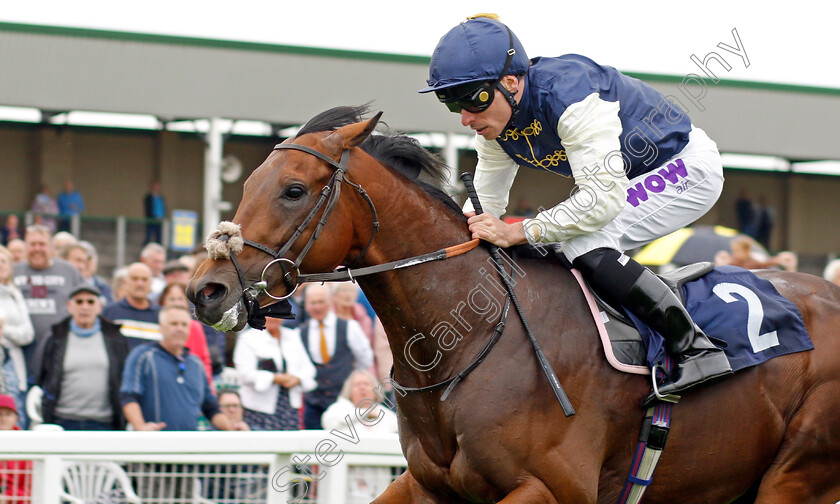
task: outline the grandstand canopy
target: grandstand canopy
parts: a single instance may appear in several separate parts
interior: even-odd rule
[[[280,126],[299,125],[318,112],[332,106],[373,102],[374,108],[385,111],[384,120],[394,129],[413,132],[466,132],[454,115],[435,103],[433,96],[417,94],[427,75],[428,58],[423,57],[105,31],[0,23],[0,65],[5,77],[0,82],[0,106],[28,107],[53,113],[74,110],[152,115],[162,121],[215,117],[261,121]],[[704,88],[685,76],[635,75],[675,98],[687,109],[695,124],[705,129],[718,143],[722,151],[781,156],[794,159],[840,159],[840,145],[836,140],[836,118],[840,116],[840,89],[720,80],[717,84],[706,76]],[[693,101],[688,95],[703,97]]]
[[[288,136],[315,114],[335,105],[356,105],[372,102],[372,109],[384,111],[383,121],[393,130],[423,135],[425,145],[440,146],[449,165],[469,170],[474,162],[469,131],[432,96],[417,94],[427,78],[428,57],[96,30],[0,23],[0,149],[5,153],[0,162],[5,183],[0,185],[0,212],[24,211],[42,183],[58,190],[63,179],[74,179],[91,189],[89,215],[140,217],[142,210],[138,204],[150,180],[162,180],[172,208],[201,211],[205,228],[214,228],[219,217],[228,218],[241,195],[241,181],[223,184],[219,181],[222,155],[235,154],[248,170],[258,166],[277,138]],[[706,224],[734,225],[732,205],[740,190],[748,190],[753,197],[765,197],[778,211],[774,247],[818,254],[840,253],[840,235],[825,232],[840,209],[840,178],[821,175],[840,175],[840,143],[836,140],[840,110],[840,88],[832,88],[714,79],[697,69],[694,75],[629,74],[647,82],[686,108],[694,124],[704,129],[724,153],[727,182],[718,204],[703,218]],[[526,197],[535,206],[552,206],[572,188],[543,182],[544,173],[521,169],[510,202]],[[195,188],[203,180],[203,193],[173,188]],[[106,126],[98,129],[75,129],[75,125]]]

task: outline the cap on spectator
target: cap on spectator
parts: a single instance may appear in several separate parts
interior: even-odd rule
[[[163,275],[166,275],[173,272],[180,271],[189,272],[189,267],[185,264],[178,260],[171,260],[166,263],[162,271]]]
[[[6,408],[10,409],[16,413],[18,413],[16,405],[14,400],[10,395],[0,394],[0,408]]]
[[[83,283],[74,288],[70,293],[69,296],[71,299],[82,292],[86,292],[92,294],[96,296],[102,296],[101,291],[94,285]]]

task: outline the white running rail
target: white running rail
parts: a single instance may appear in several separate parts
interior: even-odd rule
[[[31,460],[31,474],[24,475],[27,484],[31,484],[32,497],[14,498],[21,503],[51,504],[60,502],[61,476],[64,461],[112,461],[124,469],[144,504],[170,503],[175,504],[277,504],[291,502],[318,504],[353,504],[370,501],[404,470],[406,464],[396,434],[380,434],[346,428],[339,431],[187,432],[170,432],[10,431],[0,432],[0,460]]]

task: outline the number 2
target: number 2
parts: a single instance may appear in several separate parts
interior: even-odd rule
[[[760,334],[760,330],[764,315],[763,307],[759,298],[753,291],[745,286],[738,284],[724,282],[716,285],[713,289],[713,293],[723,300],[726,303],[730,303],[740,300],[732,295],[737,294],[746,301],[748,313],[747,326],[747,334],[754,353],[757,353],[779,345],[778,335],[776,331],[772,331],[764,334]]]

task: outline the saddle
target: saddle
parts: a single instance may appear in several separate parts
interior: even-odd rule
[[[616,370],[636,374],[650,374],[646,356],[647,350],[641,335],[635,325],[625,314],[623,309],[612,305],[601,298],[591,288],[579,272],[572,268],[571,272],[578,281],[597,326],[607,360]],[[684,266],[664,274],[657,275],[674,293],[684,305],[683,285],[705,275],[714,269],[714,264],[710,262],[701,262]]]
[[[639,331],[621,307],[611,305],[591,289],[588,283],[572,265],[562,252],[559,243],[539,249],[530,245],[514,246],[510,251],[513,257],[532,258],[542,258],[547,255],[558,261],[572,273],[581,288],[596,324],[607,360],[615,369],[627,373],[649,375],[650,371],[647,362],[647,350]],[[675,294],[684,305],[683,285],[699,278],[712,271],[716,265],[710,262],[701,262],[684,266],[664,274],[657,275]]]

